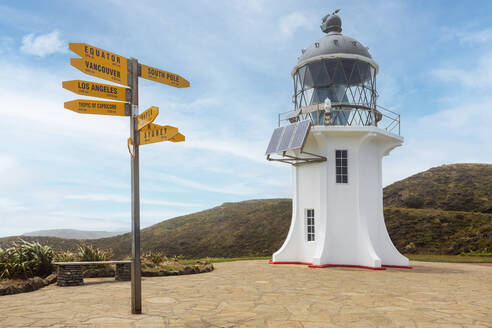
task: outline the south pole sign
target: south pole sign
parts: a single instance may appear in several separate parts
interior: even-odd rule
[[[134,58],[127,58],[100,48],[83,43],[69,43],[69,49],[82,58],[71,58],[70,64],[83,73],[125,86],[124,87],[88,81],[74,80],[62,82],[62,87],[79,95],[109,99],[113,101],[104,101],[89,99],[79,99],[65,102],[64,107],[77,113],[130,117],[130,138],[128,138],[128,147],[131,159],[131,192],[132,238],[131,291],[131,312],[135,314],[142,314],[140,244],[140,208],[139,163],[139,146],[163,141],[178,142],[185,142],[185,136],[178,132],[178,128],[168,125],[159,125],[153,123],[159,112],[159,108],[154,105],[139,115],[138,110],[138,77],[180,88],[189,87],[190,83],[179,75],[141,64]]]

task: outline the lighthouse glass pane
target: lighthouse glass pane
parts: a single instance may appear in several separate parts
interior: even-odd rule
[[[337,60],[325,60],[324,63],[325,64],[325,68],[329,76],[331,81],[333,81],[334,77],[334,73],[336,68],[339,61]]]
[[[310,113],[303,116],[304,119],[311,118],[314,125],[336,125],[343,126],[364,125],[375,125],[374,118],[370,111],[375,110],[377,96],[375,68],[365,61],[351,58],[329,58],[311,62],[299,68],[294,75],[295,90],[293,100],[296,109],[312,105],[322,104],[327,97],[331,100],[332,108],[329,112]]]
[[[305,69],[304,86],[304,90],[311,88],[314,86],[313,77],[313,75],[311,71],[308,66],[305,66],[306,70]]]
[[[365,82],[371,80],[372,74],[372,70],[369,64],[364,62],[359,61],[358,64],[358,69],[360,77],[362,82]]]
[[[354,66],[355,60],[351,59],[343,59],[342,62],[342,66],[346,77],[348,82],[352,84],[353,83],[358,83],[357,79],[353,79],[352,74]]]
[[[348,183],[348,161],[347,150],[337,150],[335,151],[336,171],[336,183]]]
[[[309,68],[311,72],[313,78],[314,84],[314,86],[318,87],[322,86],[327,85],[331,82],[330,76],[326,70],[323,61],[316,61],[318,62],[313,62],[309,64]]]
[[[306,69],[306,66],[304,66],[300,68],[298,72],[299,74],[299,80],[304,90],[304,81]]]

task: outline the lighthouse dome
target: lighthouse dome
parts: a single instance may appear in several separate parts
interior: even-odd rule
[[[344,54],[364,57],[374,64],[374,63],[367,47],[355,39],[344,35],[341,33],[342,29],[341,27],[342,23],[341,18],[337,15],[330,15],[324,17],[321,27],[322,31],[327,34],[316,42],[312,43],[308,48],[302,50],[302,54],[299,58],[298,63],[295,67],[299,67],[306,63],[317,59],[327,55],[339,55],[343,56]]]
[[[381,117],[376,109],[376,75],[378,71],[378,66],[372,58],[367,47],[353,38],[341,34],[342,28],[342,22],[336,11],[322,19],[321,29],[325,34],[321,39],[311,44],[307,49],[303,49],[297,63],[292,72],[294,83],[293,101],[298,119],[311,119],[314,125],[375,125]],[[332,105],[324,107],[328,102]]]

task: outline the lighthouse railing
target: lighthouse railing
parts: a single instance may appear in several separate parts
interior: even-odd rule
[[[306,106],[292,111],[283,112],[278,115],[278,126],[282,126],[282,122],[294,123],[300,120],[310,119],[314,125],[337,126],[376,126],[392,133],[400,135],[400,114],[378,105],[376,105],[377,109],[361,105],[341,103],[332,103],[331,109],[324,109],[323,104],[318,104]]]

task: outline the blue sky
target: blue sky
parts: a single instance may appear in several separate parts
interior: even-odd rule
[[[383,172],[385,185],[434,166],[463,162],[492,162],[492,94],[492,42],[491,1],[357,1],[134,1],[1,1],[0,6],[0,93],[2,101],[0,126],[3,143],[0,149],[0,237],[40,229],[71,228],[89,230],[130,230],[130,163],[126,143],[129,133],[128,118],[77,114],[63,108],[63,102],[81,97],[61,88],[61,81],[79,79],[108,83],[82,73],[70,66],[69,59],[77,56],[68,50],[68,42],[84,42],[124,56],[138,58],[142,63],[180,74],[191,82],[191,88],[179,89],[140,79],[140,112],[153,105],[161,109],[155,123],[177,126],[188,139],[185,143],[159,143],[141,147],[141,194],[142,226],[148,226],[166,219],[219,205],[224,202],[261,198],[291,197],[291,167],[266,161],[263,155],[279,113],[291,110],[292,81],[290,73],[301,50],[322,36],[319,26],[324,15],[340,7],[344,34],[355,38],[368,47],[380,70],[377,80],[380,104],[400,113],[405,144],[384,159]]]

